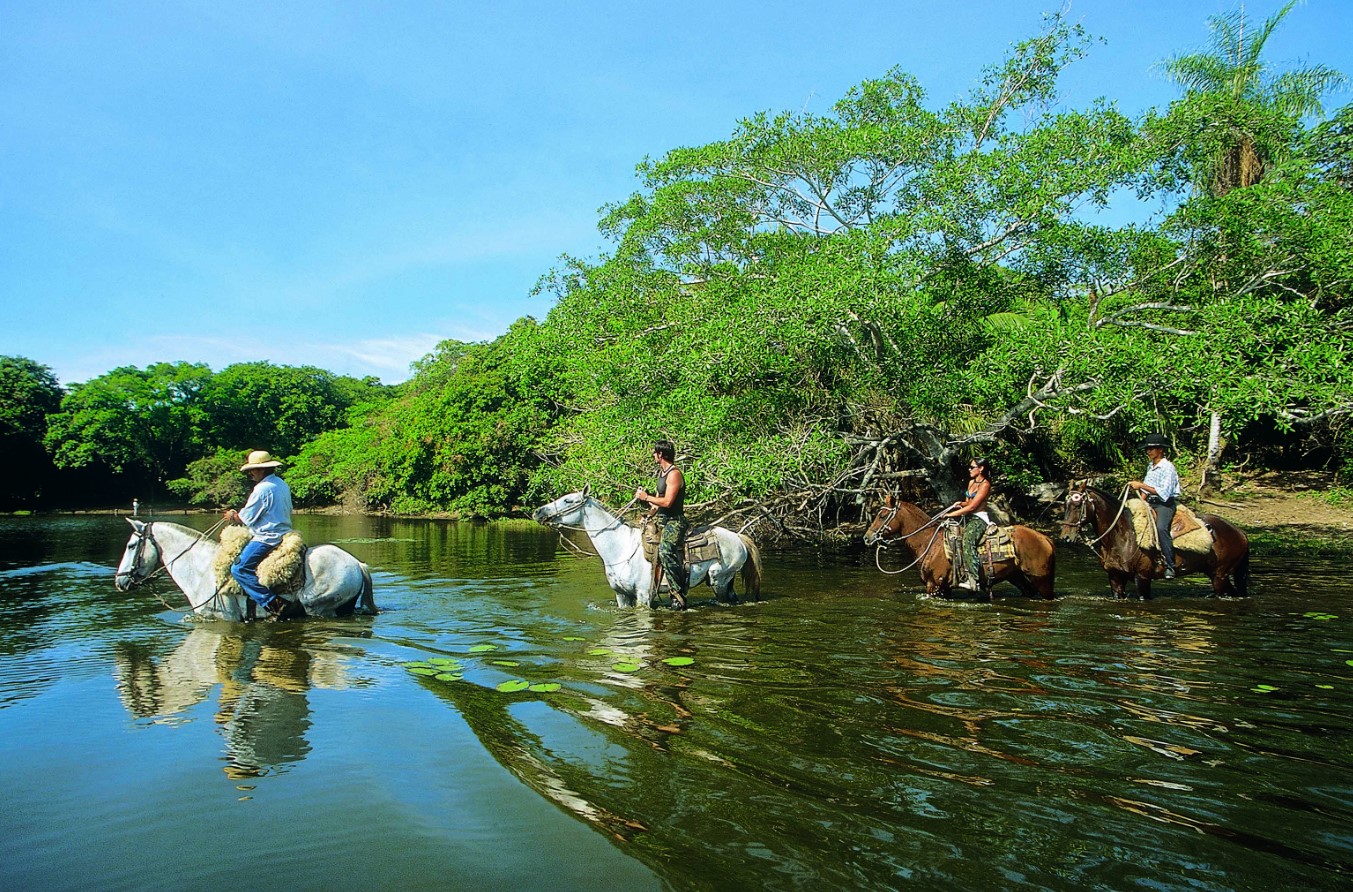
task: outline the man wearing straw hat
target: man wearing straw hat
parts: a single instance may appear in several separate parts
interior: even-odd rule
[[[1175,565],[1171,529],[1181,491],[1180,479],[1175,466],[1164,456],[1168,444],[1161,433],[1147,435],[1141,446],[1146,451],[1150,464],[1143,481],[1132,481],[1127,485],[1135,490],[1153,507],[1161,557],[1164,563],[1164,578],[1171,579],[1175,577]]]
[[[283,619],[290,602],[272,593],[258,580],[257,569],[263,559],[282,542],[284,534],[291,531],[292,499],[289,487],[274,471],[283,463],[272,458],[269,452],[258,450],[250,453],[241,470],[247,473],[254,483],[254,487],[244,507],[240,510],[228,509],[224,512],[225,520],[242,523],[248,528],[252,536],[231,568],[231,573],[248,597],[265,609],[273,621]]]

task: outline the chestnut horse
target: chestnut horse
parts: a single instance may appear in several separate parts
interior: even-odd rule
[[[939,535],[939,518],[932,519],[916,505],[889,496],[867,530],[864,538],[865,544],[885,547],[889,541],[899,542],[915,563],[928,593],[947,597],[951,590],[951,564]],[[989,577],[986,563],[981,561],[981,588],[990,598],[991,588],[996,582],[1009,581],[1027,596],[1054,597],[1055,553],[1052,540],[1047,536],[1026,526],[1017,525],[1009,529],[1016,553],[1014,559],[996,562]]]
[[[1101,491],[1082,483],[1069,488],[1060,538],[1070,544],[1084,537],[1095,550],[1107,573],[1115,597],[1124,599],[1127,580],[1135,579],[1137,594],[1142,599],[1151,598],[1151,580],[1162,575],[1164,568],[1158,561],[1158,550],[1140,548],[1126,505]],[[1212,549],[1205,553],[1175,550],[1178,573],[1202,572],[1211,578],[1213,595],[1247,595],[1249,571],[1249,541],[1243,531],[1216,515],[1200,513],[1197,518],[1211,530],[1213,537]]]

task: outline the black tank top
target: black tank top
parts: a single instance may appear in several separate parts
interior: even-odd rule
[[[683,485],[671,505],[665,508],[659,506],[657,513],[659,517],[670,518],[684,518],[684,504],[685,490]],[[667,478],[671,471],[675,469],[674,465],[663,471],[658,472],[657,495],[665,498],[667,486]]]

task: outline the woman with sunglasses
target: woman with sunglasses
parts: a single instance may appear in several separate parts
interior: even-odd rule
[[[966,517],[962,540],[962,552],[961,559],[966,572],[964,579],[956,583],[955,587],[974,592],[979,589],[978,579],[979,569],[977,546],[985,535],[988,527],[992,522],[986,508],[991,489],[991,475],[989,462],[984,457],[972,459],[969,465],[969,480],[964,499],[951,504],[948,517]]]

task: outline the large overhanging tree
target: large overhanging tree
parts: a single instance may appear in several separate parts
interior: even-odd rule
[[[1146,164],[1133,123],[1105,102],[1082,111],[1055,109],[1057,77],[1086,45],[1079,30],[1054,17],[1044,34],[1018,45],[971,96],[935,110],[914,79],[898,71],[855,88],[827,114],[762,114],[743,122],[728,141],[673,152],[640,168],[646,190],[610,210],[602,225],[617,241],[615,253],[596,264],[572,261],[548,282],[561,297],[547,324],[569,357],[576,411],[558,428],[554,454],[566,476],[608,482],[632,479],[644,442],[663,432],[692,448],[691,477],[703,499],[776,518],[826,517],[897,475],[923,474],[942,499],[957,493],[952,465],[959,450],[989,449],[1031,434],[1039,411],[1115,412],[1090,400],[1114,362],[1096,343],[1097,329],[1084,324],[1085,292],[1047,261],[1084,243],[1112,242],[1116,260],[1151,248],[1151,240],[1133,230],[1105,233],[1080,221],[1082,212],[1105,203],[1114,189],[1133,183]]]

